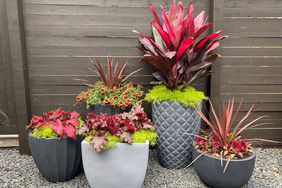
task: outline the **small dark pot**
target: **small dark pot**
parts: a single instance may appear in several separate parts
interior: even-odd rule
[[[28,142],[31,153],[36,165],[40,172],[48,181],[53,182],[60,182],[67,181],[73,178],[81,171],[82,167],[81,147],[81,143],[85,137],[81,136],[77,136],[76,142],[69,138],[57,139],[41,139],[33,137],[30,133],[28,137]]]
[[[90,106],[90,109],[89,107],[88,112],[95,114],[99,114],[104,113],[111,116],[112,115],[118,114],[120,113],[127,112],[131,109],[130,108],[126,108],[125,110],[120,109],[120,108],[113,107],[109,105],[93,105],[95,106]]]
[[[182,103],[176,102],[163,101],[161,102],[158,101],[152,104],[152,116],[153,122],[157,129],[158,136],[156,144],[158,159],[161,165],[166,168],[171,169],[178,169],[186,167],[192,160],[192,152],[194,136],[187,134],[182,134],[185,133],[198,134],[200,127],[201,119],[196,110],[196,109],[190,107],[186,107],[181,104]],[[201,110],[201,103],[196,107]]]
[[[221,166],[221,158],[216,158],[212,156],[204,154],[195,161],[193,165],[195,170],[202,181],[211,187],[218,188],[239,188],[247,184],[251,177],[254,169],[255,163],[256,153],[254,153],[249,157],[244,159],[236,160],[230,160],[230,161],[224,174],[223,171],[227,160],[223,158],[223,166]],[[193,157],[194,159],[202,153],[194,147],[193,152]]]

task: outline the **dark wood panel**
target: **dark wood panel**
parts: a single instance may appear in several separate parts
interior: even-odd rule
[[[222,65],[229,66],[281,66],[282,58],[282,56],[224,56],[224,54],[222,54],[223,56],[221,57],[222,63]]]
[[[222,74],[227,75],[235,74],[240,78],[246,75],[251,76],[258,76],[260,75],[265,76],[269,75],[274,76],[281,76],[282,74],[282,64],[281,62],[281,66],[272,66],[274,67],[266,66],[227,66],[222,65]]]
[[[270,85],[222,85],[221,90],[223,91],[221,92],[232,93],[282,93],[282,87],[276,85],[272,85],[268,84]]]
[[[108,26],[100,25],[102,26],[88,25],[67,25],[69,26],[63,25],[34,25],[26,27],[26,31],[27,35],[32,36],[53,36],[74,37],[86,37],[90,38],[93,37],[97,37],[126,38],[132,38],[130,37],[136,38],[136,34],[132,32],[132,30],[136,30],[143,33],[149,34],[151,33],[151,29],[149,25],[149,24],[145,26],[121,26],[117,27],[113,26]]]
[[[254,47],[256,48],[248,47],[241,47],[236,46],[232,47],[222,47],[222,54],[224,54],[226,56],[281,56],[281,53],[282,49],[279,45],[279,47],[274,46],[270,47]]]
[[[226,84],[241,85],[245,84],[246,85],[259,85],[257,84],[263,85],[267,85],[272,84],[272,85],[276,84],[279,88],[282,83],[282,75],[278,76],[270,76],[272,75],[266,76],[249,76],[247,75],[243,77],[237,77],[239,76],[232,74],[234,75],[229,75],[225,77],[221,80],[221,84]]]
[[[169,6],[171,2],[171,0],[148,0],[150,1],[144,0],[113,0],[109,1],[101,0],[94,0],[96,1],[90,0],[81,0],[77,1],[73,0],[24,0],[24,4],[31,4],[56,5],[86,5],[90,6],[109,7],[148,7],[149,3],[151,3],[157,5]],[[203,0],[192,0],[195,3],[196,7],[199,6],[204,7],[209,5],[209,1]],[[187,5],[191,0],[182,0],[183,4]]]
[[[46,47],[36,47],[28,48],[26,52],[30,55],[39,56],[67,56],[125,56],[130,57],[141,56],[142,54],[139,50],[135,49],[137,48],[132,46],[130,47],[121,47],[117,46],[113,47],[109,47],[105,46],[97,47],[57,47],[48,46]]]
[[[223,47],[230,48],[232,47],[253,48],[257,49],[262,48],[282,48],[282,37],[276,38],[278,37],[258,37],[254,36],[248,37],[239,37],[235,34],[234,36],[233,33],[228,33],[226,34],[231,36],[229,37],[223,41]]]
[[[222,92],[221,95],[222,100],[227,100],[232,97],[240,99],[242,98],[245,100],[243,101],[254,102],[275,102],[282,103],[282,93],[226,93]]]
[[[225,33],[229,34],[233,36],[251,36],[256,37],[254,36],[263,37],[276,37],[280,38],[281,36],[281,29],[282,19],[274,18],[276,17],[264,18],[265,17],[259,18],[248,18],[242,17],[236,18],[238,17],[232,18],[226,18],[228,17],[224,18],[224,24],[222,29],[226,32]]]

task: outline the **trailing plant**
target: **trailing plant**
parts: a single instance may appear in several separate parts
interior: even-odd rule
[[[206,22],[205,15],[205,11],[201,12],[195,19],[193,14],[194,10],[192,2],[189,5],[185,16],[183,4],[180,1],[177,6],[174,0],[167,13],[161,5],[162,14],[161,12],[161,20],[156,13],[152,4],[149,5],[154,18],[151,23],[153,35],[153,38],[133,30],[139,35],[139,39],[141,46],[137,47],[144,53],[144,57],[140,60],[143,62],[151,65],[157,72],[153,73],[153,75],[157,81],[157,85],[161,83],[166,85],[169,89],[174,90],[181,88],[184,89],[198,79],[208,76],[211,72],[209,69],[213,63],[220,55],[211,52],[220,46],[219,41],[227,37],[225,36],[221,36],[222,31],[218,31],[207,36],[203,37],[203,33],[211,26],[211,22]]]
[[[193,87],[191,86],[187,87],[183,90],[177,89],[179,90],[171,90],[166,87],[167,86],[161,85],[159,85],[152,88],[146,95],[145,100],[149,102],[164,101],[180,102],[183,105],[187,107],[189,106],[193,108],[195,108],[202,100],[206,100],[207,99],[203,92],[198,91]]]
[[[113,107],[117,107],[123,109],[133,106],[134,104],[138,102],[143,95],[142,86],[140,85],[134,86],[130,83],[125,85],[121,85],[118,87],[114,87],[111,89],[105,85],[104,84],[103,82],[99,81],[85,91],[83,91],[76,97],[76,101],[81,103],[83,100],[86,104],[88,109],[90,106],[97,105],[110,105]]]
[[[65,111],[60,108],[58,108],[53,111],[46,112],[39,116],[33,116],[31,120],[29,126],[28,124],[27,129],[31,130],[31,133],[33,137],[46,139],[49,138],[64,138],[68,137],[73,139],[74,140],[75,140],[78,133],[79,128],[83,126],[84,122],[80,116],[80,114],[74,111],[73,112]]]
[[[125,81],[132,75],[137,72],[141,70],[141,69],[132,72],[126,76],[122,74],[128,62],[124,62],[120,67],[118,62],[114,63],[114,61],[111,57],[107,59],[107,70],[103,70],[102,66],[97,58],[90,58],[91,61],[94,67],[92,70],[98,74],[101,80],[94,83],[84,80],[86,85],[90,87],[86,91],[82,91],[76,98],[76,102],[85,102],[88,108],[94,105],[110,105],[113,107],[117,107],[123,109],[130,107],[140,100],[143,94],[142,87],[141,85],[134,86],[132,83],[126,83]]]
[[[198,112],[201,117],[207,124],[209,126],[210,130],[203,131],[203,134],[195,139],[195,147],[201,151],[208,154],[219,158],[234,159],[242,159],[250,156],[252,153],[251,145],[247,139],[242,137],[241,134],[247,129],[256,127],[266,123],[256,124],[257,121],[261,119],[266,116],[261,116],[251,121],[247,122],[245,121],[249,118],[253,111],[254,104],[242,118],[238,118],[238,114],[240,110],[242,105],[242,100],[236,110],[234,108],[234,98],[226,104],[224,103],[222,104],[221,113],[218,114],[215,110],[213,105],[210,100],[210,110],[211,108],[210,120],[205,116],[203,112],[199,111]],[[257,140],[262,140],[260,139],[254,139]]]
[[[89,113],[86,119],[86,124],[80,128],[80,134],[87,136],[85,140],[89,142],[89,143],[96,152],[100,152],[108,149],[115,146],[118,143],[127,143],[144,142],[148,139],[151,145],[155,144],[156,138],[155,127],[147,116],[140,104],[135,104],[132,108],[130,112],[126,112],[121,114],[117,114],[110,116],[104,114],[98,115]]]

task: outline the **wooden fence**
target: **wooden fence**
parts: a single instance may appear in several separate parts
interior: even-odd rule
[[[137,63],[142,54],[134,47],[139,44],[137,38],[132,29],[150,34],[150,25],[151,15],[148,8],[149,1],[157,7],[161,4],[168,8],[171,0],[113,0],[109,1],[99,0],[0,0],[0,25],[1,37],[0,48],[2,52],[0,56],[1,81],[6,82],[0,86],[0,108],[11,118],[11,125],[0,129],[0,134],[19,133],[20,139],[21,151],[26,153],[26,134],[24,128],[31,114],[38,114],[44,111],[60,106],[67,109],[71,108],[85,113],[84,106],[80,105],[73,107],[75,95],[85,88],[82,83],[74,80],[75,77],[94,81],[98,78],[87,68],[92,65],[88,61],[88,56],[97,56],[104,61],[108,55],[120,59],[127,58],[129,62],[128,71],[144,67],[142,71],[132,77],[131,81],[142,84],[148,89],[152,80],[150,67]],[[230,36],[223,44],[219,51],[222,57],[213,67],[215,72],[211,79],[197,83],[196,87],[204,91],[218,102],[227,101],[229,97],[243,98],[248,107],[253,103],[257,103],[257,111],[254,116],[264,114],[270,117],[264,120],[273,124],[250,130],[246,133],[252,137],[260,137],[282,141],[282,60],[282,21],[281,17],[282,7],[282,1],[272,0],[194,0],[196,14],[204,9],[213,23],[212,31],[223,29],[224,33]],[[186,8],[190,1],[184,0]],[[11,79],[7,79],[10,75]]]

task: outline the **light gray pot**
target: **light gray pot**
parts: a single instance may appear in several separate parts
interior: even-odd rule
[[[205,154],[204,154],[195,161],[193,165],[195,170],[202,181],[210,187],[219,188],[239,188],[245,185],[250,179],[253,173],[255,165],[256,154],[255,151],[252,155],[247,158],[236,160],[230,160],[225,173],[223,173],[224,168],[228,160],[223,159],[223,166],[221,166],[221,159]],[[193,150],[193,155],[195,159],[203,153],[195,148]]]
[[[158,101],[152,104],[152,116],[154,124],[157,129],[158,136],[156,144],[157,149],[157,153],[160,164],[164,167],[170,169],[178,169],[186,167],[192,160],[192,146],[194,138],[193,136],[181,133],[189,133],[198,134],[200,129],[201,119],[195,109],[190,107],[185,107],[179,102]],[[201,104],[196,108],[201,109]]]
[[[89,184],[93,188],[141,188],[143,184],[145,177],[148,162],[149,146],[149,142],[143,143],[136,143],[132,144],[120,143],[115,147],[103,152],[99,153],[95,152],[93,148],[91,148],[88,142],[83,141],[81,144],[82,148],[82,157],[84,170]]]

